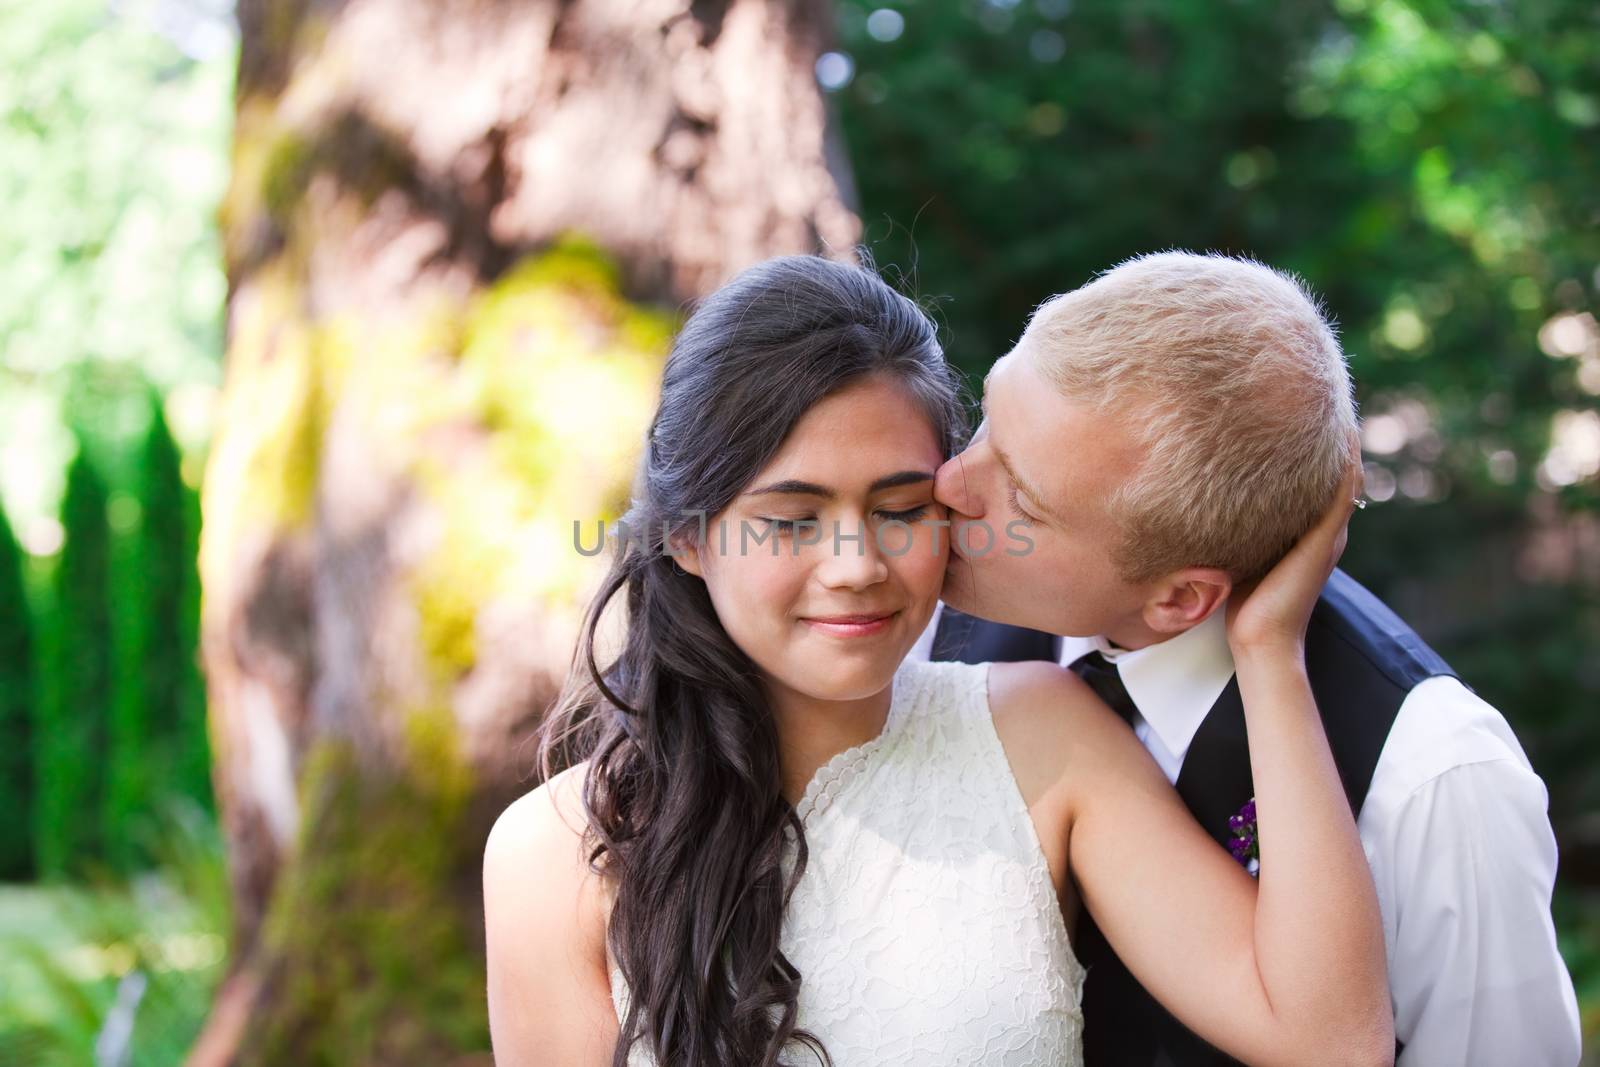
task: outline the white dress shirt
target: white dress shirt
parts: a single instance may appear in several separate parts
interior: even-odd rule
[[[1574,1067],[1582,1053],[1575,991],[1556,942],[1550,906],[1557,862],[1556,843],[1547,817],[1548,793],[1502,715],[1453,677],[1425,679],[1406,695],[1381,752],[1356,824],[1375,882],[1383,921],[1397,1036],[1405,1047],[1396,1067],[1546,1067]],[[1194,735],[1235,672],[1221,610],[1198,626],[1164,642],[1134,651],[1115,649],[1103,638],[1063,638],[1060,662],[1064,667],[1094,649],[1114,664],[1137,709],[1132,728],[1171,782],[1176,782]],[[942,603],[910,654],[927,659],[943,607]]]

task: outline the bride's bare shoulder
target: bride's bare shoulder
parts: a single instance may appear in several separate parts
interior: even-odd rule
[[[1040,661],[991,663],[989,677],[989,701],[996,728],[1026,797],[1031,792],[1053,789],[1079,779],[1077,769],[1137,743],[1129,730],[1075,674],[1055,663]]]
[[[526,945],[529,940],[577,950],[580,957],[604,958],[604,886],[589,864],[582,790],[588,765],[579,763],[517,799],[498,816],[484,845],[483,890],[492,950],[497,926],[505,933],[504,945]]]
[[[581,763],[514,801],[501,813],[490,832],[484,851],[483,876],[490,1023],[497,1063],[599,1063],[614,1041],[616,1021],[610,998],[605,947],[604,886],[588,863],[582,793],[587,766]]]
[[[1094,716],[1105,709],[1093,693],[1075,674],[1056,663],[1045,661],[993,662],[989,668],[989,696],[991,708],[997,720],[1002,717],[1023,722],[1031,728],[1050,726],[1074,726],[1081,717]]]
[[[519,883],[525,875],[538,873],[544,881],[554,875],[566,888],[577,891],[590,875],[585,839],[587,821],[582,796],[589,766],[586,760],[556,775],[510,804],[494,822],[485,847],[484,870],[486,890],[491,879]]]

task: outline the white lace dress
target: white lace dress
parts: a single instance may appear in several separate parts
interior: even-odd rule
[[[810,859],[785,917],[781,949],[802,973],[798,1025],[819,1037],[837,1067],[980,1065],[987,1067],[1081,1067],[1081,1000],[1084,971],[1072,950],[1038,839],[992,721],[987,698],[987,665],[907,660],[895,676],[890,712],[881,735],[834,757],[816,773],[797,807],[805,826]],[[628,990],[619,970],[613,968],[610,981],[619,1019],[625,1018]],[[804,1048],[791,1043],[785,1063],[817,1062]],[[649,1067],[652,1058],[636,1043],[629,1067]]]

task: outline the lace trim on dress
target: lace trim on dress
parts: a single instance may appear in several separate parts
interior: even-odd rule
[[[861,743],[836,753],[813,774],[795,808],[797,815],[804,824],[813,813],[827,811],[835,795],[863,773],[872,754],[890,738],[903,718],[910,703],[910,679],[902,674],[894,680],[890,706],[883,727],[877,735]]]

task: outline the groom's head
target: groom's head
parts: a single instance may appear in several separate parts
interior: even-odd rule
[[[1218,609],[1232,588],[1263,575],[1329,504],[1347,464],[1356,419],[1345,361],[1332,329],[1307,291],[1291,277],[1249,260],[1174,252],[1136,258],[1038,308],[1017,346],[996,363],[985,382],[985,420],[970,446],[939,470],[935,496],[951,507],[953,522],[982,520],[998,535],[987,552],[983,536],[956,537],[943,598],[954,607],[983,617],[1072,636],[1104,633],[1122,645],[1139,646],[1181,633]]]

